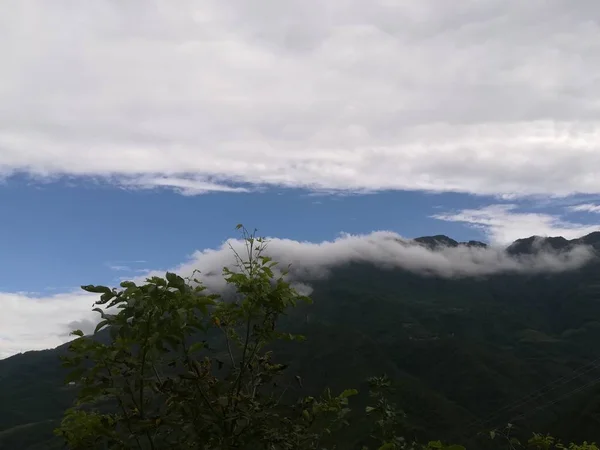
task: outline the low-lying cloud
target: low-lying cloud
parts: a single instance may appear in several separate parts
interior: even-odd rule
[[[98,299],[97,295],[78,290],[50,296],[38,296],[27,293],[0,293],[0,303],[2,310],[0,317],[0,359],[25,351],[52,348],[70,340],[69,331],[77,328],[84,320],[96,322],[96,314],[91,311],[93,303]]]
[[[277,238],[271,238],[264,253],[280,263],[279,268],[284,269],[290,264],[290,279],[305,294],[311,294],[311,281],[327,278],[332,269],[351,263],[371,263],[383,268],[406,270],[414,273],[450,278],[492,275],[502,273],[555,273],[579,268],[594,258],[594,253],[589,247],[579,246],[561,253],[541,249],[537,254],[517,257],[510,257],[501,246],[493,246],[485,248],[461,246],[457,247],[443,247],[433,250],[415,243],[389,231],[378,231],[363,235],[342,235],[335,240],[316,243]],[[20,294],[0,293],[0,302],[3,307],[3,313],[0,317],[0,358],[22,351],[49,348],[69,340],[68,330],[80,327],[90,331],[97,318],[91,311],[92,303],[97,296],[83,292],[71,292],[43,298]],[[234,269],[235,261],[233,249],[244,256],[244,241],[239,239],[229,239],[218,248],[196,251],[188,261],[170,270],[184,276],[189,276],[196,270],[200,271],[199,277],[211,292],[223,291],[226,285],[221,273],[224,265]],[[164,276],[164,271],[151,271],[133,281],[142,282],[148,276],[157,275]]]
[[[533,255],[510,256],[501,246],[477,247],[469,246],[441,247],[434,250],[427,248],[390,231],[379,231],[363,235],[345,234],[334,240],[315,243],[276,238],[270,238],[265,254],[280,262],[280,268],[286,268],[290,264],[289,276],[292,281],[307,283],[313,280],[326,278],[332,269],[350,263],[370,263],[383,268],[405,270],[415,273],[450,278],[493,275],[500,273],[552,273],[576,269],[588,262],[594,257],[593,251],[587,246],[578,246],[568,251],[559,253],[548,250],[542,250]],[[230,239],[219,248],[195,252],[189,260],[174,270],[181,275],[189,275],[195,270],[199,270],[203,281],[209,289],[219,291],[226,285],[220,273],[223,266],[233,268],[235,262],[233,249],[240,254],[245,254],[244,240]],[[159,276],[162,272],[151,272]]]

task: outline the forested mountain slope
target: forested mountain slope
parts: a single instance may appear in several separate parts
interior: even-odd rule
[[[348,264],[333,269],[328,277],[311,281],[313,304],[300,307],[283,320],[282,327],[306,334],[307,342],[278,344],[275,353],[280,361],[290,362],[289,374],[299,374],[306,393],[317,392],[326,386],[338,389],[363,386],[367,376],[386,373],[397,382],[396,401],[407,413],[419,436],[463,443],[473,442],[476,433],[512,422],[517,428],[551,433],[570,440],[600,440],[600,359],[600,261],[594,258],[578,269],[551,273],[508,273],[474,277],[446,278],[360,263]],[[53,350],[25,353],[0,361],[0,448],[37,449],[59,447],[60,443],[52,438],[51,431],[74,398],[74,388],[64,385],[58,356],[66,351],[66,345]],[[506,250],[516,258],[550,247],[556,251],[565,251],[579,244],[600,248],[600,233],[595,233],[571,242],[561,238],[518,240]],[[444,236],[418,238],[421,245],[434,249],[443,246],[483,247],[478,241],[460,244]]]

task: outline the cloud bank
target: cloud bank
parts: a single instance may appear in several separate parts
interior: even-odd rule
[[[370,263],[383,268],[404,270],[416,273],[449,278],[491,275],[504,272],[525,273],[557,272],[579,268],[593,257],[592,251],[586,247],[577,247],[568,252],[562,253],[543,252],[532,256],[510,257],[501,246],[493,246],[483,248],[462,246],[456,247],[443,247],[433,250],[403,238],[396,233],[388,231],[379,231],[364,235],[354,235],[344,234],[335,240],[318,243],[302,242],[287,239],[271,238],[265,253],[277,261],[284,263],[282,267],[291,264],[290,273],[291,280],[307,282],[328,277],[330,269],[350,263]],[[244,242],[240,240],[230,239],[219,248],[195,252],[189,261],[179,266],[174,270],[178,273],[188,275],[199,269],[208,287],[218,291],[224,286],[221,276],[221,270],[223,266],[233,267],[235,261],[231,247],[240,254],[244,254]],[[160,275],[160,272],[151,272],[152,275]]]
[[[596,168],[600,166],[600,86],[596,80],[600,59],[600,2],[580,0],[576,8],[567,0],[536,1],[500,0],[459,2],[380,0],[308,0],[270,1],[164,0],[117,2],[102,0],[91,2],[24,0],[0,5],[0,51],[3,56],[0,89],[0,177],[23,172],[37,177],[86,176],[134,188],[168,187],[188,195],[214,191],[244,191],[271,185],[327,190],[363,190],[403,189],[517,196],[532,194],[562,196],[574,193],[600,193]]]

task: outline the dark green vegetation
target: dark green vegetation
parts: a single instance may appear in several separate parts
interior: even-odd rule
[[[421,276],[396,270],[385,270],[361,263],[337,268],[328,279],[313,283],[312,305],[300,304],[279,321],[282,330],[306,335],[306,342],[278,342],[268,345],[278,363],[288,364],[280,386],[290,386],[284,397],[290,402],[299,396],[320,395],[328,385],[334,396],[349,388],[358,388],[359,394],[350,398],[349,428],[345,429],[339,448],[349,448],[369,435],[370,427],[363,413],[368,402],[366,378],[386,372],[397,388],[387,397],[407,413],[402,435],[424,442],[435,439],[462,444],[470,448],[511,448],[502,435],[531,436],[530,430],[549,432],[565,441],[600,441],[600,356],[596,344],[600,335],[600,263],[593,261],[579,270],[549,275],[499,275],[480,278],[449,279]],[[58,355],[67,355],[67,345],[51,351],[30,352],[0,361],[0,449],[61,448],[61,440],[52,436],[52,430],[60,424],[63,413],[72,404],[78,389],[63,385],[67,370],[59,366]],[[534,252],[532,240],[523,240],[510,247],[512,254]],[[564,240],[551,240],[547,244],[559,249],[573,245]],[[588,235],[583,242],[600,247],[599,234]],[[220,339],[213,329],[208,336],[209,343],[218,347]],[[423,244],[436,247],[439,237],[421,240]],[[101,333],[98,340],[108,342],[108,333]],[[499,429],[491,441],[489,430]],[[444,245],[456,245],[445,239]]]

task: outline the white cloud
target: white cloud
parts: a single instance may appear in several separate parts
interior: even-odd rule
[[[575,9],[569,0],[537,1],[498,0],[461,2],[374,0],[217,1],[213,0],[89,2],[25,0],[0,5],[0,51],[3,57],[0,85],[0,176],[22,171],[39,176],[94,176],[125,185],[170,187],[189,195],[215,190],[248,189],[245,183],[345,190],[411,189],[500,195],[600,193],[596,168],[600,166],[600,89],[595,77],[600,67],[600,25],[591,18],[600,16],[600,3],[581,0]]]
[[[97,299],[96,295],[81,291],[77,292],[73,291],[49,296],[36,296],[26,293],[12,293],[0,292],[0,305],[2,305],[2,314],[0,314],[0,359],[22,351],[31,350],[40,350],[55,347],[72,339],[69,335],[69,331],[75,329],[73,325],[83,320],[92,323],[95,319],[96,314],[91,311],[93,302]]]
[[[133,271],[133,269],[131,267],[122,265],[117,265],[107,264],[108,268],[115,271]]]
[[[149,176],[151,177],[142,176],[134,179],[124,180],[120,181],[122,186],[128,186],[136,188],[149,189],[160,187],[167,187],[172,188],[182,194],[190,196],[212,192],[249,192],[248,188],[226,186],[226,185],[215,183],[194,179],[179,178],[173,177]]]
[[[577,267],[588,260],[591,255],[587,249],[577,249],[565,255],[541,255],[535,258],[515,259],[508,256],[500,246],[493,246],[486,248],[469,247],[445,248],[433,251],[412,242],[391,231],[379,231],[364,235],[343,234],[335,240],[318,243],[302,242],[286,239],[270,238],[266,253],[277,261],[292,265],[290,274],[295,280],[308,281],[328,276],[328,269],[351,262],[368,262],[376,265],[444,277],[457,277],[487,275],[503,272],[523,272],[560,271]],[[196,269],[200,270],[209,287],[211,283],[217,283],[212,287],[217,290],[221,281],[221,267],[234,265],[230,244],[238,253],[243,254],[243,241],[231,239],[216,250],[196,251],[190,260],[175,269],[177,273],[190,274]]]
[[[569,211],[577,212],[600,213],[600,205],[599,205],[587,203],[585,204],[581,204],[569,207]]]
[[[484,232],[494,243],[507,244],[520,238],[532,236],[562,236],[568,239],[573,239],[600,230],[600,225],[583,224],[566,221],[557,216],[548,214],[516,211],[518,205],[512,204],[496,204],[477,209],[466,209],[458,212],[438,214],[431,216],[437,219],[448,221],[465,223]]]

